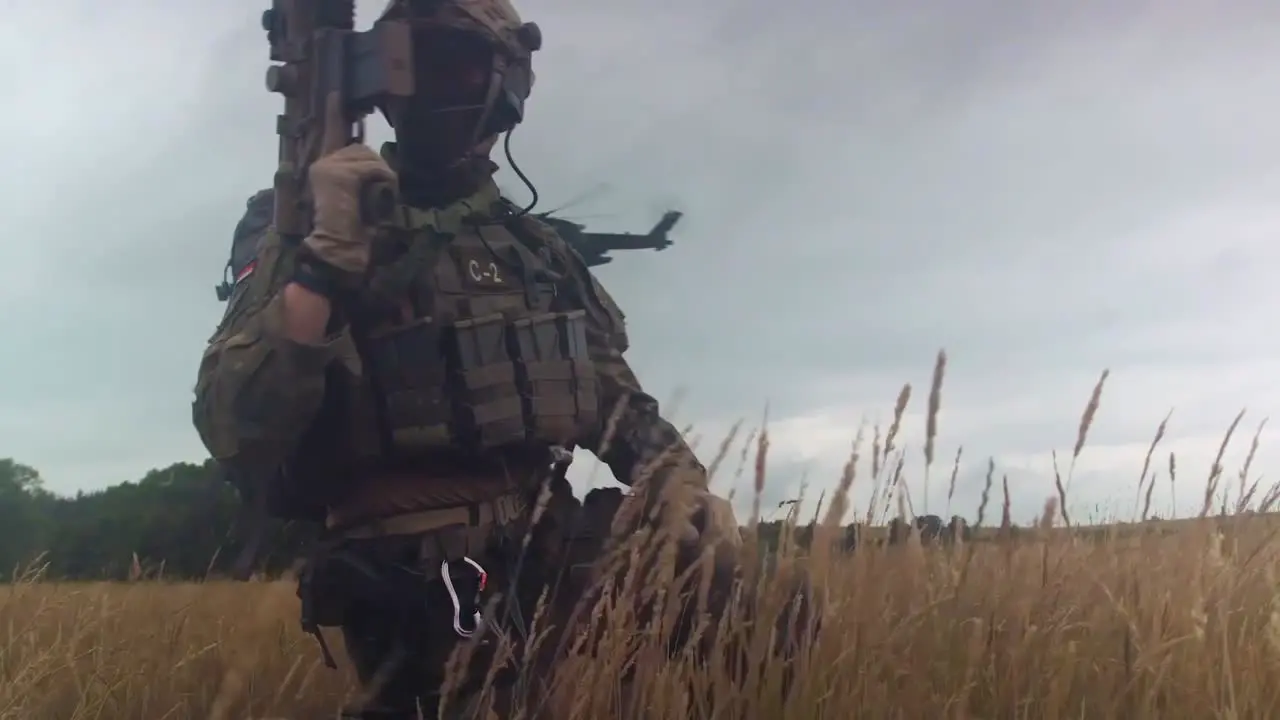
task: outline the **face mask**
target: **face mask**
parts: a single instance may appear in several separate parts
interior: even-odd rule
[[[469,33],[435,27],[414,29],[415,95],[411,98],[397,101],[388,114],[395,129],[398,150],[403,162],[422,168],[445,168],[468,156],[482,136],[480,125],[485,119],[494,65],[494,50],[484,39]]]

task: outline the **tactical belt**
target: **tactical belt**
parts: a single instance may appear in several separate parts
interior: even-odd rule
[[[347,539],[366,539],[389,536],[421,534],[458,526],[483,527],[496,525],[501,526],[507,525],[519,519],[526,507],[523,496],[513,493],[488,502],[406,513],[364,522],[343,528],[334,528],[334,534]]]

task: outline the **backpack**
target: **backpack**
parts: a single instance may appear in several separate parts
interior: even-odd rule
[[[258,191],[247,200],[245,213],[235,227],[228,261],[223,270],[223,281],[214,288],[219,302],[228,302],[236,283],[252,271],[252,266],[257,250],[257,241],[274,220],[274,192],[271,188]]]
[[[214,287],[219,302],[228,302],[237,283],[252,273],[259,240],[274,220],[274,190],[264,188],[247,199],[245,212],[235,226],[228,260],[223,270],[223,281]],[[234,487],[243,502],[238,522],[245,537],[245,542],[232,566],[232,578],[247,581],[255,567],[272,515],[268,487],[262,487],[263,479],[253,479],[244,477],[230,468],[219,464],[218,471],[223,480]]]

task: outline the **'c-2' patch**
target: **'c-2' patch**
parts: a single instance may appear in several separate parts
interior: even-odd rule
[[[509,287],[508,277],[509,269],[499,264],[492,254],[481,250],[470,248],[461,248],[457,253],[459,264],[459,270],[464,283],[471,287],[479,289],[504,289]]]

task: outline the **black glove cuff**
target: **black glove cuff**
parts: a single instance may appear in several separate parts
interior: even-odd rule
[[[339,299],[340,287],[333,269],[321,263],[309,260],[300,260],[295,266],[292,281],[300,286],[329,300],[334,303]]]

